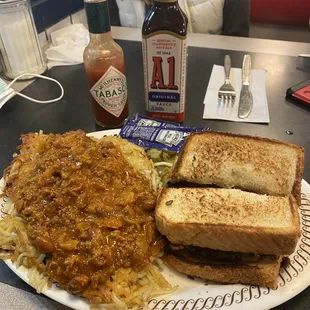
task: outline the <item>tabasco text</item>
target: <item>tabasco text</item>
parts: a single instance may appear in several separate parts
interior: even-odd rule
[[[100,126],[109,128],[121,126],[128,116],[127,82],[125,74],[125,67],[123,49],[112,39],[108,2],[107,0],[84,0],[90,35],[90,42],[84,52],[84,61],[85,69],[92,99],[92,107],[96,122]]]

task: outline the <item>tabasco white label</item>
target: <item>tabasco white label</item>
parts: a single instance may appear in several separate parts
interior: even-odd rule
[[[119,117],[123,110],[127,101],[127,83],[125,75],[114,67],[110,66],[106,72],[97,82],[90,90],[91,94],[98,103],[102,107],[114,116]]]
[[[145,90],[146,110],[156,117],[158,112],[158,117],[170,120],[176,120],[175,114],[184,113],[185,93],[186,65],[187,47],[185,38],[171,32],[165,31],[160,31],[147,36],[143,37],[143,52],[144,68]],[[161,113],[166,113],[163,118]]]

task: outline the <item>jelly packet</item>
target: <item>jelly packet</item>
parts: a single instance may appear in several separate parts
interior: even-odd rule
[[[174,128],[179,127],[190,128],[187,126],[182,126],[181,124],[177,123],[170,122],[166,121],[159,120],[146,116],[140,114],[136,114],[126,123],[129,124],[135,124],[138,126],[150,126],[168,128]]]
[[[127,140],[145,148],[153,148],[161,150],[167,150],[175,152],[179,152],[184,143],[185,139],[189,134],[206,130],[209,130],[209,128],[201,128],[185,126],[179,124],[161,121],[137,114],[136,114],[121,128],[120,135],[122,138],[126,138]]]

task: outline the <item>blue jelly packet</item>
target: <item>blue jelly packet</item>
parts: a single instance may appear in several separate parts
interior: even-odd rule
[[[161,150],[167,150],[175,152],[179,152],[183,145],[187,136],[192,133],[204,131],[210,128],[199,128],[195,127],[183,126],[177,124],[173,127],[170,126],[175,124],[159,121],[157,122],[160,124],[155,124],[156,120],[152,123],[153,120],[151,118],[147,118],[143,116],[137,117],[135,122],[128,121],[121,129],[120,134],[121,137],[142,147],[147,148],[153,148]]]
[[[128,141],[133,143],[146,149],[150,149],[167,150],[173,152],[179,152],[175,147],[171,147],[160,143],[144,140],[137,138],[126,138]]]
[[[127,121],[127,124],[135,124],[138,126],[150,126],[166,128],[177,128],[175,127],[191,128],[188,126],[182,125],[178,123],[168,122],[170,121],[164,121],[156,119],[146,116],[140,114],[136,114],[132,116],[132,118]]]

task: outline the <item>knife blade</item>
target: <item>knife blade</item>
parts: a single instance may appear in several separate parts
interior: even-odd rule
[[[252,110],[253,106],[253,99],[252,94],[250,89],[250,85],[251,63],[251,59],[250,55],[245,55],[243,60],[242,71],[242,86],[240,94],[239,104],[238,111],[238,117],[241,118],[247,118],[250,114]]]

